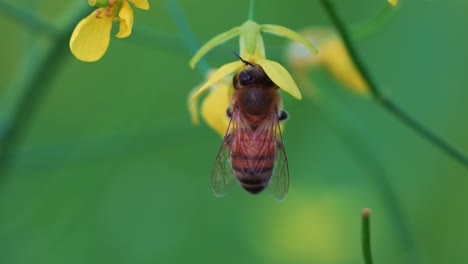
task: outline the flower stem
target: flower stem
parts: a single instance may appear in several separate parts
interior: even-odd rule
[[[32,28],[27,28],[25,35],[25,48],[27,51],[22,56],[22,60],[18,68],[18,72],[11,81],[8,88],[0,99],[0,138],[3,138],[3,134],[7,133],[9,125],[11,122],[11,118],[14,114],[17,104],[21,99],[24,93],[27,91],[28,87],[26,84],[28,80],[27,76],[32,76],[38,69],[39,64],[37,63],[40,59],[40,47],[39,47],[36,29],[31,27]],[[34,10],[32,0],[28,1],[30,10]]]
[[[465,153],[455,147],[431,130],[419,122],[384,94],[383,94],[376,81],[372,77],[370,73],[365,66],[363,62],[359,57],[357,51],[343,22],[338,15],[334,6],[330,0],[321,0],[322,5],[328,14],[335,26],[338,32],[342,38],[351,58],[368,85],[371,93],[375,100],[382,106],[410,128],[440,149],[444,151],[448,155],[459,162],[463,165],[468,168],[468,158]]]
[[[364,260],[365,264],[373,264],[371,251],[370,230],[370,209],[367,208],[362,210],[362,225],[361,242]]]
[[[254,20],[254,10],[255,0],[250,0],[249,8],[248,19],[249,20]]]
[[[380,196],[389,214],[389,220],[392,224],[400,241],[402,249],[408,252],[408,262],[413,264],[422,263],[421,259],[409,226],[405,219],[404,210],[399,202],[397,193],[392,186],[390,178],[383,164],[379,159],[371,145],[362,134],[360,127],[362,127],[361,120],[348,111],[342,111],[343,103],[335,101],[339,98],[333,98],[333,100],[328,100],[325,92],[320,94],[320,100],[316,100],[315,106],[318,108],[313,110],[323,118],[319,121],[328,126],[333,133],[335,133],[336,137],[343,145],[350,158],[360,169],[363,175],[367,178],[374,190],[373,192]],[[360,126],[358,127],[353,126],[354,123]],[[335,115],[331,116],[332,113],[336,113]]]
[[[185,17],[181,11],[179,6],[176,0],[165,0],[165,2],[170,11],[181,34],[182,40],[189,51],[192,56],[196,53],[200,46],[193,33]],[[209,72],[210,68],[208,63],[202,58],[197,65],[197,66],[204,76]]]
[[[58,28],[39,17],[35,15],[30,12],[17,7],[11,4],[6,1],[0,1],[0,12],[4,13],[7,16],[14,18],[19,21],[23,23],[30,28],[36,31],[44,32],[48,35],[53,37],[57,37],[60,33]]]
[[[388,3],[384,3],[384,7],[375,15],[370,18],[360,22],[357,24],[353,25],[350,29],[352,36],[356,39],[362,39],[367,37],[375,33],[389,22],[393,18],[396,13],[395,11],[399,7],[395,7]]]
[[[0,134],[0,175],[2,175],[7,168],[8,156],[12,149],[21,138],[29,121],[47,88],[47,84],[51,77],[55,76],[56,73],[54,69],[58,69],[63,62],[69,57],[69,39],[73,29],[82,18],[91,12],[91,9],[86,2],[78,11],[74,11],[74,15],[66,22],[66,28],[58,34],[52,46],[48,50],[42,60],[36,64],[29,70],[33,72],[24,82],[24,87],[20,89],[22,92],[15,107],[12,111],[7,123]]]

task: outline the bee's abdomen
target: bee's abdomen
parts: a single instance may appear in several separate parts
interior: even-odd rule
[[[271,177],[272,173],[272,168],[263,168],[257,171],[250,171],[243,168],[238,168],[233,166],[234,171],[242,187],[249,192],[254,194],[258,193],[263,190],[266,186]]]
[[[249,153],[231,152],[231,161],[234,172],[242,187],[249,192],[254,194],[258,193],[264,189],[267,185],[272,175],[273,170],[275,161],[276,152],[276,148],[271,148],[267,153],[263,153],[260,155],[257,153]]]

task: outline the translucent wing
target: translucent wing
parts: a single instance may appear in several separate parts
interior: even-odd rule
[[[275,131],[275,135],[277,146],[274,169],[272,176],[268,185],[268,189],[276,199],[283,200],[288,192],[289,184],[289,171],[287,158],[282,138],[281,130],[278,118],[278,114],[276,111],[272,120]]]
[[[228,128],[219,151],[216,157],[212,173],[211,183],[213,192],[216,197],[221,197],[225,195],[230,189],[233,183],[236,182],[233,171],[231,163],[230,151],[233,137],[235,132],[235,128],[238,121],[238,113],[237,109],[234,109],[232,115]]]

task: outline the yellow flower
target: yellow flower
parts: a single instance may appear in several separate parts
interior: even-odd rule
[[[150,8],[147,0],[88,0],[89,4],[98,8],[89,15],[89,16],[81,20],[75,28],[70,39],[70,48],[75,57],[80,60],[90,62],[99,60],[103,56],[107,49],[109,44],[111,31],[113,22],[119,22],[119,31],[116,36],[120,38],[128,37],[131,33],[133,24],[134,16],[133,10],[129,3],[132,3],[135,7],[146,10]]]
[[[307,76],[309,70],[321,66],[325,68],[339,81],[346,87],[359,94],[368,94],[368,86],[355,66],[352,61],[342,40],[334,30],[323,28],[310,28],[302,31],[302,35],[308,40],[316,44],[320,51],[318,54],[312,54],[299,43],[295,42],[290,43],[287,50],[287,60],[303,83],[310,83]]]
[[[262,33],[268,33],[284,37],[298,41],[310,50],[315,53],[316,51],[315,47],[300,35],[292,30],[279,26],[266,24],[260,25],[253,21],[249,20],[240,26],[236,27],[213,38],[200,48],[190,61],[190,65],[193,69],[196,64],[205,54],[218,45],[221,44],[234,37],[239,36],[240,50],[240,55],[244,60],[254,64],[260,65],[271,80],[281,89],[298,99],[302,98],[301,94],[289,72],[280,63],[266,59]],[[202,109],[202,115],[209,125],[222,135],[226,132],[228,124],[226,114],[226,110],[229,104],[229,98],[233,91],[232,76],[246,66],[240,59],[236,61],[223,65],[210,75],[207,81],[202,85],[192,92],[189,98],[189,107],[194,123],[198,125],[198,114],[197,103],[198,99],[206,90],[210,89],[210,93],[204,103]]]
[[[226,110],[229,106],[229,91],[232,86],[232,81],[233,75],[228,75],[217,83],[210,87],[208,95],[205,98],[201,107],[201,112],[204,119],[209,126],[223,137],[225,133],[229,124],[229,120],[226,114]],[[199,123],[198,112],[198,96],[193,98],[193,94],[201,87],[201,85],[194,88],[189,98],[189,108],[192,115],[192,121],[195,125]],[[214,74],[215,70],[211,70],[207,75],[207,80]],[[211,108],[217,109],[221,109],[221,111],[211,111]]]
[[[291,42],[288,47],[286,54],[287,61],[294,69],[295,74],[303,87],[307,95],[314,95],[315,90],[313,90],[314,86],[310,78],[310,71],[316,68],[322,67],[329,71],[337,81],[353,92],[363,95],[367,95],[369,91],[367,84],[355,66],[342,39],[335,30],[329,28],[311,27],[302,31],[301,34],[304,38],[313,43],[319,48],[320,53],[314,54],[303,47],[301,43],[297,42]],[[386,5],[379,15],[363,23],[367,27],[376,23],[382,23],[382,21],[389,17],[389,12],[393,12],[398,4],[399,0],[386,0],[392,6]],[[370,31],[368,28],[364,31]]]
[[[398,0],[388,0],[388,1],[392,6],[396,6],[398,4]]]

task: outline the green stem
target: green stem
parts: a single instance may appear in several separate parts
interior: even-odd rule
[[[24,87],[19,90],[25,91],[18,100],[17,105],[13,111],[9,120],[0,136],[0,175],[2,175],[7,168],[9,154],[16,145],[18,141],[22,138],[24,132],[36,108],[40,102],[41,96],[45,93],[48,86],[47,84],[51,77],[55,76],[56,72],[55,70],[60,68],[63,62],[70,57],[69,46],[69,39],[73,30],[78,22],[84,17],[90,13],[91,9],[86,2],[78,11],[74,10],[74,15],[67,21],[65,30],[60,33],[52,46],[48,50],[42,61],[35,66],[35,72],[24,82]]]
[[[324,93],[321,93],[320,99],[315,104],[318,108],[313,110],[323,118],[319,121],[330,127],[331,131],[336,134],[336,138],[342,143],[351,159],[361,170],[363,175],[365,175],[374,188],[374,192],[380,196],[389,213],[390,222],[394,225],[398,238],[400,239],[402,248],[408,252],[409,263],[422,263],[418,254],[417,248],[409,226],[405,220],[405,215],[403,209],[398,200],[398,196],[391,184],[391,180],[378,156],[370,144],[358,129],[360,127],[354,127],[352,123],[356,123],[362,126],[359,120],[350,111],[343,111],[342,107],[344,107],[342,102],[336,102],[337,98],[332,98],[335,100],[328,100]],[[331,113],[337,114],[331,117]],[[349,120],[353,121],[351,124]]]
[[[69,157],[76,155],[80,157],[70,159],[79,163],[85,160],[100,162],[104,160],[113,160],[138,153],[148,148],[148,143],[146,139],[150,136],[157,134],[164,138],[169,137],[182,130],[189,131],[191,124],[184,124],[180,122],[181,116],[177,116],[168,120],[162,121],[156,125],[152,124],[146,125],[137,130],[129,128],[110,130],[103,134],[92,134],[73,138],[73,140],[65,139],[32,146],[28,146],[13,150],[8,154],[8,159],[15,160],[13,164],[15,171],[53,170],[61,168],[63,166],[69,166],[70,162],[63,162],[66,160],[70,161]],[[173,147],[171,142],[158,142],[156,147],[162,151]],[[69,151],[79,148],[79,152]],[[131,147],[127,144],[131,141]]]
[[[134,42],[139,45],[148,47],[153,48],[160,48],[166,51],[172,52],[176,54],[180,55],[181,51],[186,49],[186,48],[182,40],[178,37],[174,36],[174,34],[170,34],[160,31],[154,29],[154,28],[140,24],[134,24],[132,31],[132,37],[127,40]]]
[[[395,12],[397,8],[386,2],[384,7],[380,11],[380,12],[370,18],[360,22],[358,24],[352,25],[350,29],[353,37],[356,39],[362,39],[367,37],[377,32],[390,21],[394,16],[396,12]]]
[[[12,80],[5,91],[4,95],[0,99],[0,138],[2,138],[4,133],[6,133],[6,128],[11,121],[11,117],[14,115],[15,107],[21,99],[27,88],[25,84],[28,83],[28,76],[32,76],[37,71],[39,66],[37,62],[40,60],[40,48],[38,44],[37,32],[32,28],[27,28],[25,36],[25,49],[28,51],[22,55],[22,61],[19,66],[18,72]],[[30,9],[34,9],[32,1],[28,1],[29,3]]]
[[[362,212],[362,234],[361,239],[363,255],[365,264],[373,264],[371,251],[370,230],[370,209],[365,208]]]
[[[248,19],[248,20],[252,20],[253,22],[254,18],[254,12],[255,0],[250,0],[249,8]]]
[[[11,17],[23,23],[30,28],[36,31],[44,32],[48,35],[53,37],[57,37],[60,33],[59,29],[53,25],[37,16],[28,11],[22,9],[11,4],[6,1],[0,1],[0,11],[7,16]]]
[[[343,40],[352,60],[366,82],[374,99],[382,106],[410,128],[440,149],[444,151],[448,155],[459,162],[463,165],[468,168],[468,158],[465,153],[455,147],[431,130],[419,122],[401,108],[387,96],[383,94],[376,81],[372,77],[363,62],[359,57],[357,51],[345,26],[343,21],[338,15],[334,6],[329,0],[321,0],[322,4]]]
[[[181,34],[183,42],[191,54],[192,55],[196,53],[200,46],[197,41],[189,25],[179,7],[176,0],[165,0],[167,6],[168,6],[169,10],[172,15]],[[210,68],[209,64],[202,58],[197,65],[204,76],[209,72]]]

